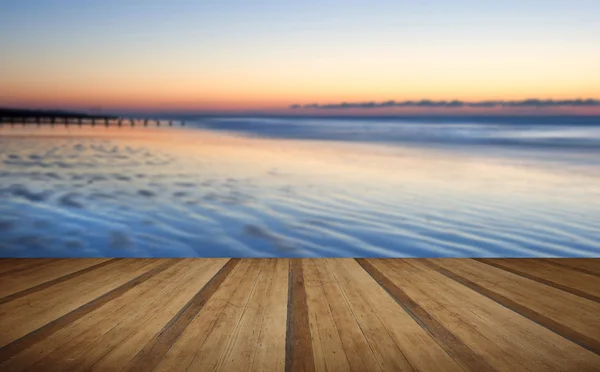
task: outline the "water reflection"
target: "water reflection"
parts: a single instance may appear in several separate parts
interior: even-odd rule
[[[503,157],[438,149],[347,143],[250,138],[194,129],[106,128],[3,128],[0,134],[0,255],[5,257],[96,256],[126,257],[187,256],[219,257],[378,256],[402,257],[481,256],[600,256],[600,176],[596,167],[567,167],[562,163],[537,162],[535,158]]]

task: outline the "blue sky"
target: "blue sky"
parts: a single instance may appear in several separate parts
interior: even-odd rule
[[[93,105],[113,105],[181,107],[283,107],[293,103],[331,102],[396,99],[452,99],[597,98],[600,94],[600,47],[600,1],[392,1],[226,1],[125,1],[24,0],[6,2],[0,6],[0,45],[5,52],[0,71],[0,86],[13,93],[0,93],[0,104]],[[157,87],[163,90],[153,95],[147,93]]]

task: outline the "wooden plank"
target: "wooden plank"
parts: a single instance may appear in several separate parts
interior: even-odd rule
[[[348,302],[346,294],[343,292],[339,282],[332,273],[330,268],[326,261],[322,260],[309,260],[308,263],[312,263],[316,270],[317,277],[306,281],[307,291],[315,287],[321,287],[324,297],[324,301],[329,306],[333,321],[335,324],[349,367],[350,371],[374,371],[381,370],[380,364],[353,313],[353,309]],[[314,265],[314,263],[323,263],[319,265]],[[309,308],[311,308],[311,301],[309,301]],[[321,364],[317,361],[316,365]]]
[[[312,260],[306,259],[302,260],[306,298],[306,302],[309,322],[310,336],[311,336],[315,370],[318,372],[323,371],[347,371],[351,370],[350,365],[340,338],[337,326],[335,322],[334,314],[332,314],[331,303],[326,296],[323,288],[322,281],[327,281],[320,276],[317,266],[325,265],[325,260]],[[379,370],[379,365],[375,362],[375,370]],[[361,332],[362,339],[364,340],[364,336]]]
[[[600,278],[596,276],[591,275],[543,262],[524,259],[476,259],[484,263],[519,275],[590,300],[600,303]]]
[[[63,283],[48,289],[3,305],[1,307],[0,328],[6,331],[0,335],[3,345],[0,349],[0,363],[46,338],[68,325],[123,294],[132,288],[172,265],[175,261],[153,260],[129,260],[105,267],[77,278],[78,283]],[[27,311],[33,301],[39,305],[31,307],[32,311]],[[18,302],[25,302],[24,306]]]
[[[55,264],[38,269],[35,275],[31,275],[24,277],[16,274],[16,278],[12,278],[5,287],[4,282],[0,288],[0,296],[5,296],[0,298],[0,305],[45,289],[57,284],[70,280],[76,277],[105,266],[120,259],[78,259],[71,262],[66,260]]]
[[[84,347],[100,337],[116,324],[114,321],[123,316],[127,317],[134,316],[136,312],[149,304],[153,299],[166,291],[170,285],[170,279],[178,272],[179,260],[169,260],[174,262],[174,265],[140,283],[126,292],[60,329],[53,334],[19,353],[9,360],[0,365],[0,370],[22,371],[32,369],[33,365],[44,359],[46,364],[57,363],[62,355],[70,355],[74,355]]]
[[[236,266],[199,313],[190,323],[178,339],[169,350],[163,359],[156,367],[154,371],[186,371],[197,355],[201,347],[205,344],[208,337],[219,321],[223,322],[222,317],[226,307],[237,306],[240,302],[240,296],[247,293],[251,289],[252,283],[250,283],[253,274],[248,270],[257,262],[243,258]]]
[[[500,269],[492,268],[485,264],[470,260],[460,259],[438,259],[423,262],[444,275],[460,283],[539,324],[599,355],[600,352],[600,304],[596,303]]]
[[[104,318],[101,324],[97,324],[92,328],[97,334],[101,332],[101,336],[90,340],[85,344],[78,342],[71,342],[78,346],[71,354],[59,353],[59,368],[49,368],[50,370],[65,371],[111,370],[120,369],[133,359],[146,344],[160,333],[165,334],[165,325],[175,318],[178,314],[207,283],[226,264],[227,259],[204,260],[200,259],[188,259],[172,268],[172,275],[168,274],[152,292],[145,295],[149,300],[146,304],[139,306],[140,299],[135,299],[111,318]],[[124,358],[103,358],[110,353]],[[117,348],[116,354],[111,353]]]
[[[554,370],[593,370],[600,367],[600,358],[595,354],[487,298],[426,266],[418,260],[369,260],[388,278],[441,324],[495,369],[508,371],[515,370],[545,371]]]
[[[398,303],[357,261],[350,259],[328,259],[328,268],[339,285],[341,290],[372,350],[382,370],[386,371],[405,370],[434,370],[457,371],[463,369],[456,362]]]
[[[223,282],[239,262],[239,259],[230,259],[206,284],[201,290],[197,292],[194,296],[164,328],[160,333],[155,335],[141,351],[128,364],[125,370],[134,371],[144,371],[154,369],[164,357],[168,351],[190,323],[194,319],[210,298]]]
[[[261,330],[265,313],[269,311],[264,305],[271,287],[275,271],[275,260],[271,259],[263,260],[264,265],[261,270],[257,279],[256,285],[251,294],[247,304],[238,323],[235,328],[230,334],[228,341],[216,367],[216,370],[223,371],[248,371],[252,370],[252,365],[258,345]],[[285,323],[281,325],[285,327]]]
[[[160,300],[170,296],[164,293],[167,287],[171,286],[174,278],[181,280],[177,274],[182,264],[178,259],[176,263],[123,295],[122,298],[129,301],[117,311],[107,316],[105,312],[99,309],[87,315],[90,321],[72,325],[71,332],[57,332],[52,339],[52,344],[44,343],[45,356],[39,359],[27,369],[36,370],[73,371],[88,368],[99,359],[89,352],[107,334],[120,327],[125,320],[137,320],[141,316],[145,315],[147,308],[158,303],[157,295],[162,294]],[[144,298],[140,299],[134,295],[149,287],[153,285],[148,291],[144,291]],[[110,340],[97,348],[108,347],[113,340]],[[128,333],[114,335],[119,340]],[[93,322],[92,328],[88,325]],[[159,284],[159,280],[164,281]],[[76,335],[71,337],[72,333]]]
[[[124,293],[91,312],[62,328],[47,338],[39,342],[18,354],[5,363],[0,364],[0,370],[6,368],[12,371],[31,370],[35,364],[39,365],[41,360],[47,365],[60,365],[61,358],[74,359],[87,347],[115,327],[124,319],[134,318],[140,312],[158,298],[169,296],[168,290],[173,284],[173,278],[178,279],[180,266],[186,263],[178,259],[170,259],[174,264]]]
[[[152,317],[145,321],[142,326],[138,327],[122,342],[117,345],[97,363],[93,366],[92,371],[111,371],[119,369],[126,365],[147,345],[149,340],[155,339],[159,333],[164,331],[167,323],[176,316],[180,310],[186,306],[199,291],[203,291],[209,281],[218,274],[221,269],[231,260],[227,259],[189,259],[192,266],[191,270],[179,269],[185,271],[185,282],[181,285],[177,285],[170,279],[168,291],[177,293],[174,297],[163,302],[167,306],[160,307],[153,304],[149,308],[154,308]],[[113,340],[110,335],[105,336],[114,344]],[[132,321],[126,320],[132,326],[136,326]]]
[[[389,268],[380,266],[376,268],[377,262],[373,263],[365,259],[357,259],[357,261],[397,302],[423,329],[431,335],[432,339],[440,345],[442,349],[466,370],[488,371],[493,370],[488,363],[470,348],[401,289],[385,273],[389,272]]]
[[[67,281],[13,301],[0,305],[0,327],[3,331],[0,335],[0,345],[2,346],[39,328],[45,324],[70,312],[139,275],[148,270],[148,265],[157,263],[156,261],[146,260],[133,260],[131,261],[121,261]]]
[[[202,345],[197,345],[197,352],[188,369],[193,371],[196,370],[213,370],[218,371],[222,365],[232,338],[232,333],[234,333],[240,322],[256,289],[261,271],[265,264],[265,260],[252,259],[250,268],[248,270],[245,277],[231,297]]]
[[[259,338],[251,369],[258,372],[263,371],[285,371],[286,346],[287,307],[288,293],[289,259],[273,259],[275,266],[273,276],[266,299],[264,303],[264,309]]]
[[[214,288],[207,290],[208,284],[228,259],[202,259],[120,260],[95,266],[80,264],[78,260],[33,261],[29,264],[16,260],[0,260],[0,269],[10,267],[23,281],[21,291],[2,289],[13,298],[0,304],[0,343],[0,371],[51,370],[55,371],[170,370],[223,370],[281,371],[299,366],[317,370],[355,371],[398,370],[502,370],[506,371],[599,370],[600,303],[555,287],[562,285],[595,296],[589,278],[598,278],[587,260],[563,262],[555,259],[519,260],[512,269],[527,270],[536,280],[477,261],[465,259],[402,260],[379,259],[261,259],[239,260]],[[295,328],[304,336],[301,346],[290,350],[296,340],[288,331]],[[297,359],[296,364],[290,363],[290,355]]]
[[[314,358],[311,339],[308,312],[302,260],[300,259],[291,259],[289,275],[289,290],[288,303],[287,326],[286,353],[286,371],[290,372],[301,371],[315,371]]]

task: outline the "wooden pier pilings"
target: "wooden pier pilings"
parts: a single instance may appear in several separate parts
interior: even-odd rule
[[[76,126],[80,127],[84,125],[95,127],[97,125],[102,125],[106,127],[112,126],[116,126],[120,127],[125,126],[135,127],[136,125],[145,127],[152,126],[160,127],[162,123],[171,126],[178,125],[185,126],[185,122],[181,120],[177,120],[145,117],[122,116],[94,115],[67,112],[11,109],[0,109],[0,127],[4,125],[17,126],[35,126],[40,127],[44,125],[54,126],[60,124],[66,126]]]
[[[98,125],[102,125],[106,127],[111,126],[116,126],[120,127],[125,126],[135,127],[136,125],[145,127],[154,126],[159,127],[165,124],[171,127],[176,125],[185,126],[185,121],[159,119],[141,118],[112,118],[62,117],[0,117],[0,126],[4,125],[17,126],[34,126],[38,127],[45,125],[56,126],[54,125],[75,126],[81,127],[85,125],[94,127]]]

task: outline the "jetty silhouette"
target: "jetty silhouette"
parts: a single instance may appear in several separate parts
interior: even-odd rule
[[[67,126],[72,125],[81,126],[85,125],[94,127],[97,125],[112,126],[116,126],[120,127],[126,125],[133,127],[137,125],[146,127],[151,125],[158,126],[164,125],[169,126],[178,125],[185,126],[185,121],[160,118],[126,116],[112,115],[97,115],[85,113],[57,110],[38,110],[22,109],[0,108],[0,126],[7,124],[13,126],[17,125],[28,126],[37,126],[48,125],[53,126],[59,124]]]

